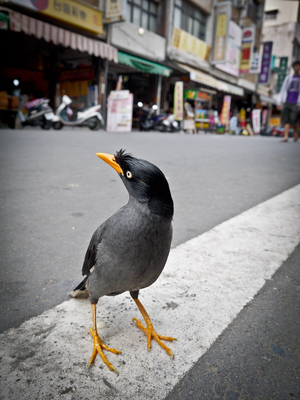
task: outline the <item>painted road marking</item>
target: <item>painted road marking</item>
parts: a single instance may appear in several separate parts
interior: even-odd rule
[[[86,368],[93,348],[88,328],[91,323],[90,306],[88,300],[70,300],[26,322],[18,329],[11,329],[0,335],[0,368],[1,384],[0,395],[7,400],[18,398],[21,391],[23,399],[140,399],[162,399],[205,352],[245,305],[250,302],[258,291],[288,257],[300,241],[300,185],[291,189],[219,225],[204,234],[185,243],[172,250],[166,267],[160,278],[152,287],[141,291],[140,299],[151,317],[157,332],[164,335],[176,337],[179,341],[168,344],[176,357],[173,361],[155,342],[148,354],[145,335],[132,323],[132,317],[140,318],[139,312],[128,294],[100,299],[98,306],[98,318],[108,326],[99,332],[103,342],[122,351],[121,355],[106,354],[108,358],[118,370],[119,376],[109,371],[98,358],[93,367]]]

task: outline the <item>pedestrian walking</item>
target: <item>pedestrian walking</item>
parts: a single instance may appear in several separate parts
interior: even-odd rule
[[[294,61],[292,65],[294,70],[294,74],[286,76],[283,82],[279,95],[277,109],[281,111],[281,115],[282,123],[284,127],[284,137],[280,142],[287,142],[289,137],[289,131],[290,127],[293,127],[294,141],[298,141],[298,133],[297,129],[299,117],[300,101],[300,60],[296,60],[298,61]]]

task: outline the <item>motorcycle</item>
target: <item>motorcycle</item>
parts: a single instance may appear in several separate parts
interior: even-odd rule
[[[50,129],[52,125],[52,119],[54,115],[52,108],[48,104],[50,100],[41,98],[37,99],[31,101],[24,104],[24,106],[28,111],[28,115],[26,116],[19,110],[19,116],[22,126],[30,125],[33,126],[40,126],[44,129]]]
[[[162,131],[165,132],[179,132],[181,128],[180,127],[179,123],[175,119],[175,115],[170,113],[170,114],[167,115],[166,118],[161,121],[162,127]]]
[[[139,119],[140,130],[143,131],[143,130],[148,131],[152,129],[157,130],[164,132],[173,132],[181,130],[177,121],[175,121],[175,116],[172,114],[163,113],[159,115],[156,115],[157,106],[154,105],[150,108],[146,107],[142,108],[142,113]]]
[[[72,120],[73,114],[73,110],[68,106],[73,102],[67,95],[63,95],[61,105],[58,107],[52,120],[52,124],[53,128],[57,130],[62,129],[64,125],[67,126],[84,126],[88,127],[92,130],[99,130],[104,124],[103,118],[99,111],[101,107],[100,105],[93,106],[86,109],[82,111],[78,111],[77,115],[75,120]]]
[[[140,129],[142,132],[143,130],[148,131],[152,129],[154,129],[160,124],[162,120],[166,118],[166,114],[156,115],[157,106],[153,105],[153,106],[149,108],[147,107],[142,108],[142,113],[139,119],[139,123]]]

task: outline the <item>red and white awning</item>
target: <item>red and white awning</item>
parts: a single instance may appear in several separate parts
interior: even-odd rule
[[[118,50],[112,46],[98,40],[88,38],[84,36],[50,24],[10,10],[10,29],[15,32],[23,32],[28,35],[33,35],[39,39],[43,39],[48,42],[52,42],[57,45],[61,45],[67,47],[94,55],[98,57],[105,58],[118,64]]]

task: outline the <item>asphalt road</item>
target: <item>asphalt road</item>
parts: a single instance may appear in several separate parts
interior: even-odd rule
[[[278,138],[260,137],[247,137],[220,135],[201,135],[146,133],[135,132],[123,133],[92,132],[84,129],[55,131],[29,130],[20,131],[0,130],[0,137],[1,215],[0,226],[1,263],[0,268],[0,331],[19,326],[24,321],[62,302],[81,278],[81,267],[86,248],[92,234],[97,226],[127,201],[127,193],[115,171],[95,156],[96,152],[112,153],[121,148],[125,148],[135,156],[149,160],[161,168],[169,181],[175,204],[173,247],[210,229],[222,222],[300,183],[299,161],[300,151],[299,142],[279,143]]]

